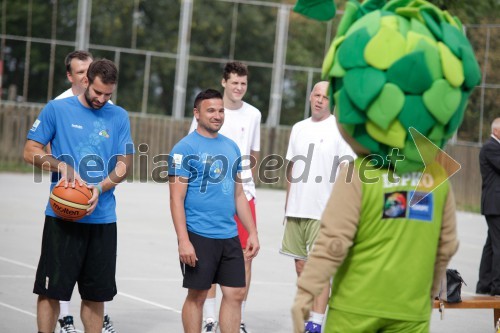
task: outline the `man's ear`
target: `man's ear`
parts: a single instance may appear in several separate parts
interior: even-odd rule
[[[71,83],[73,83],[73,78],[71,74],[72,73],[67,71],[66,73],[68,81]]]
[[[196,108],[193,109],[193,114],[197,121],[199,120],[199,110]]]
[[[83,78],[83,83],[86,89],[88,87],[89,83],[88,77],[86,76],[84,77]]]
[[[221,80],[221,84],[223,88],[226,88],[226,80],[224,78]]]

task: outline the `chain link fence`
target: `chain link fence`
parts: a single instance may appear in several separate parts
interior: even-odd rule
[[[330,22],[324,23],[309,20],[292,12],[292,5],[267,1],[234,0],[169,0],[159,3],[137,0],[120,1],[102,0],[98,5],[90,0],[54,0],[41,3],[30,0],[2,0],[1,17],[1,100],[44,103],[68,88],[63,61],[66,54],[77,48],[87,48],[97,57],[105,57],[114,61],[120,69],[120,78],[113,100],[131,112],[171,116],[177,119],[191,116],[192,101],[197,92],[208,87],[219,88],[222,65],[229,60],[238,60],[249,64],[250,74],[247,101],[260,109],[266,126],[291,125],[309,115],[308,96],[313,84],[320,79],[320,69],[323,57],[334,35],[340,15]],[[500,25],[467,25],[466,31],[474,48],[483,73],[482,83],[474,90],[462,126],[454,139],[455,142],[479,145],[489,136],[489,123],[499,115],[500,61]]]

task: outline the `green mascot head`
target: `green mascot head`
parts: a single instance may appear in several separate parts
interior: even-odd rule
[[[441,149],[461,125],[469,96],[474,88],[480,81],[480,69],[472,48],[464,34],[459,20],[429,2],[421,0],[371,0],[366,2],[349,1],[334,39],[323,63],[322,76],[330,81],[330,99],[336,108],[337,121],[344,136],[358,154],[374,154],[385,158],[377,160],[385,167],[393,166],[398,173],[424,169],[423,160],[410,134],[410,128],[414,128]],[[403,161],[391,161],[391,153],[395,147],[405,157]]]

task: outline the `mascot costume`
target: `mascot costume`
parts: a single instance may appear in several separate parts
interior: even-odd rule
[[[456,228],[454,195],[448,179],[451,175],[448,162],[443,164],[442,149],[461,124],[470,94],[481,79],[480,69],[472,48],[464,33],[459,19],[425,0],[370,0],[365,2],[351,1],[347,3],[335,37],[324,60],[321,75],[330,82],[329,92],[342,135],[359,156],[355,161],[341,170],[322,218],[320,233],[297,284],[298,288],[292,311],[295,332],[304,332],[304,321],[308,317],[313,298],[333,279],[324,333],[399,332],[428,332],[433,298],[439,292],[439,282],[458,246]],[[335,14],[335,2],[326,0],[298,0],[295,11],[316,20],[330,20]]]

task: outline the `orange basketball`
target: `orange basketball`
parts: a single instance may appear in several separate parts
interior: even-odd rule
[[[54,187],[50,195],[50,204],[56,215],[63,219],[73,221],[79,220],[85,216],[87,209],[91,206],[87,203],[92,196],[92,192],[86,185],[80,186],[77,181],[74,188],[69,185],[66,189],[63,182],[62,182],[55,187]]]

